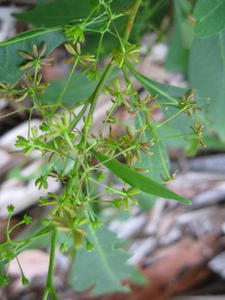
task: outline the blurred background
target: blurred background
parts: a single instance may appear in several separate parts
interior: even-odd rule
[[[140,286],[131,283],[132,291],[128,294],[117,294],[95,297],[85,292],[79,293],[65,281],[70,261],[58,250],[56,257],[55,282],[60,299],[69,300],[95,299],[110,300],[118,299],[125,300],[208,300],[225,299],[225,173],[225,143],[215,131],[208,130],[204,137],[205,148],[201,147],[194,155],[178,143],[168,143],[168,149],[172,171],[177,170],[176,178],[168,184],[171,189],[192,201],[194,205],[188,206],[163,199],[140,199],[140,207],[135,207],[128,213],[123,213],[109,209],[103,210],[103,217],[111,230],[117,233],[119,238],[127,240],[126,247],[131,254],[130,263],[138,264],[139,269],[150,279],[146,285]],[[192,9],[194,1],[179,0],[171,1],[144,1],[144,8],[138,17],[132,38],[141,45],[141,55],[137,68],[143,74],[158,82],[183,87],[190,86],[188,71],[193,42],[193,30]],[[12,204],[17,208],[11,222],[16,224],[26,214],[34,218],[31,227],[21,226],[13,233],[16,240],[27,235],[39,226],[40,218],[47,216],[47,211],[37,205],[39,197],[47,195],[49,191],[57,193],[61,188],[58,182],[50,180],[48,190],[38,190],[34,184],[35,178],[44,168],[40,155],[36,153],[27,157],[19,153],[11,154],[16,149],[14,145],[18,135],[26,136],[29,114],[21,108],[21,104],[0,98],[0,227],[5,228],[7,224],[7,205]],[[20,284],[20,271],[16,261],[10,262],[9,273],[12,280],[9,286],[0,291],[0,300],[34,300],[42,299],[41,295],[47,275],[49,255],[48,243],[44,239],[29,248],[20,255],[20,262],[30,283],[27,287]],[[20,13],[36,6],[37,0],[21,0],[7,1],[0,1],[0,41],[4,41],[12,36],[35,27],[11,16],[12,13]],[[55,59],[52,67],[43,67],[43,77],[45,81],[52,81],[55,89],[59,89],[68,71],[68,66],[63,63],[67,55],[64,47],[60,46],[54,52]],[[107,95],[101,95],[94,117],[93,133],[100,128],[106,111],[112,103]],[[91,82],[86,82],[81,78],[78,84],[80,96],[93,88]],[[119,106],[116,113],[121,122],[128,121],[129,115]],[[108,44],[109,49],[102,50],[102,59],[107,61],[107,56],[114,42],[109,39]],[[118,125],[112,129],[117,136],[124,134],[122,127]],[[32,115],[31,125],[38,125],[40,115]],[[162,113],[156,109],[154,113],[157,120],[163,119]],[[88,41],[90,48],[95,46],[95,39],[91,36]],[[141,96],[145,95],[138,82],[134,82]],[[0,242],[4,243],[5,237],[0,230]],[[46,97],[53,97],[50,90]],[[32,105],[27,98],[26,106]],[[215,115],[211,114],[210,119],[216,119]],[[65,101],[69,101],[70,97],[68,93]],[[115,182],[120,188],[121,182]]]

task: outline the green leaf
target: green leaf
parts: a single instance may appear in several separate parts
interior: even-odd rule
[[[87,16],[96,4],[96,1],[90,0],[81,1],[71,0],[59,0],[45,4],[40,4],[35,8],[26,12],[18,14],[13,14],[16,18],[25,22],[41,27],[52,27],[65,24],[74,21],[78,20]]]
[[[192,203],[188,200],[170,190],[161,184],[143,175],[124,165],[118,161],[114,159],[112,159],[100,153],[99,153],[92,149],[93,150],[91,150],[95,157],[101,162],[112,172],[117,176],[130,185],[137,188],[146,193],[157,196],[165,198],[172,199],[182,202],[186,204],[190,204]]]
[[[192,44],[194,36],[194,28],[188,19],[188,15],[190,14],[191,10],[191,4],[186,0],[174,0],[174,12],[173,31],[172,38],[170,43],[169,52],[166,61],[166,68],[170,71],[178,72],[179,71],[186,71],[188,63],[189,50]]]
[[[196,26],[195,27],[195,31],[198,36],[204,38],[208,37],[217,33],[221,31],[225,28],[225,0],[198,0],[195,7],[194,12],[194,16],[197,20]]]
[[[52,52],[51,51],[57,47],[65,41],[65,37],[61,29],[55,28],[50,30],[42,29],[37,29],[25,32],[16,36],[11,39],[0,44],[0,81],[9,82],[15,82],[20,79],[23,75],[25,71],[19,69],[20,65],[24,62],[24,58],[18,54],[18,51],[23,51],[27,53],[32,54],[32,47],[35,43],[40,48],[43,42],[47,43],[46,55]]]
[[[224,151],[225,149],[225,142],[220,140],[218,137],[210,135],[208,135],[204,137],[204,143],[205,143],[207,148],[209,149],[218,150]]]
[[[42,4],[46,4],[46,3],[54,1],[55,0],[36,0],[37,4],[40,4],[38,5]]]
[[[23,42],[36,37],[41,36],[44,34],[51,32],[60,31],[60,28],[54,28],[50,29],[42,28],[37,28],[39,29],[35,29],[23,32],[5,41],[0,43],[0,47],[2,47],[6,46],[20,42]]]
[[[165,164],[166,169],[168,170],[170,166],[169,161],[168,155],[164,143],[161,142],[163,141],[154,141],[155,145],[150,147],[145,147],[146,150],[153,152],[153,155],[149,155],[143,152],[141,152],[141,162],[136,163],[134,166],[138,168],[149,169],[150,172],[145,174],[145,176],[149,177],[158,181],[161,181],[161,176],[166,177],[167,174],[163,165]],[[143,113],[139,112],[135,119],[135,126],[136,130],[140,129],[145,123],[145,119]],[[147,142],[152,140],[154,136],[151,130],[150,129],[146,129],[139,140]]]
[[[62,101],[64,105],[79,105],[85,102],[91,95],[94,91],[98,83],[98,81],[89,79],[82,73],[77,72],[72,76],[71,81],[70,81],[63,97],[63,101]],[[57,100],[66,85],[67,79],[63,80],[52,81],[50,86],[46,89],[44,94],[42,94],[38,95],[38,99],[43,103],[53,104],[57,103]]]
[[[49,27],[67,24],[68,23],[73,22],[73,24],[80,24],[85,16],[87,17],[91,9],[95,6],[96,0],[87,0],[83,1],[73,0],[58,0],[53,2],[41,5],[31,10],[21,14],[15,14],[16,17],[24,21],[32,24],[38,26],[45,27]],[[111,26],[109,32],[104,33],[103,43],[100,50],[100,57],[108,55],[112,50],[116,48],[119,44],[118,38],[111,34],[110,31],[114,31],[114,27],[115,25],[122,35],[127,22],[127,16],[114,20]],[[85,46],[83,49],[84,53],[91,53],[96,54],[99,44],[101,37],[101,33],[95,33],[86,31],[86,41]],[[131,3],[131,0],[114,0],[112,4],[112,11],[117,12]],[[98,20],[89,27],[98,27],[102,26],[107,18],[106,16],[103,16],[102,20]],[[140,23],[139,26],[136,30],[135,35],[137,36],[140,31],[143,30]],[[138,18],[140,21],[141,17]]]
[[[56,104],[60,95],[65,87],[65,92],[62,99],[62,104],[70,106],[78,106],[82,104],[87,102],[94,91],[98,83],[98,80],[94,80],[89,78],[82,72],[75,72],[72,76],[67,86],[67,79],[59,80],[52,81],[49,87],[46,89],[44,94],[40,94],[36,97],[43,103],[50,104]],[[119,70],[118,68],[114,68],[108,79],[106,83],[109,84],[118,74]],[[101,70],[99,69],[99,75],[101,74]]]
[[[52,27],[66,24],[72,22],[80,22],[83,18],[87,17],[99,1],[93,0],[87,0],[83,1],[77,0],[58,0],[56,1],[45,4],[42,4],[33,9],[23,13],[17,14],[12,14],[18,19],[37,26],[42,27]],[[129,4],[132,0],[126,0],[121,2],[120,0],[114,0],[112,5],[113,9],[117,11]]]
[[[196,39],[192,48],[190,57],[189,68],[189,80],[192,87],[197,89],[200,96],[205,103],[208,98],[210,100],[210,104],[208,109],[210,118],[210,128],[207,130],[215,130],[221,138],[221,139],[225,140],[225,124],[224,120],[225,102],[224,103],[225,95],[225,31],[223,31],[214,36],[210,37],[206,39]]]
[[[118,241],[116,234],[103,227],[97,228],[95,231],[89,224],[88,229],[88,238],[95,248],[91,252],[83,248],[77,251],[75,263],[73,265],[69,280],[72,286],[74,286],[77,291],[81,291],[93,288],[93,293],[98,295],[118,291],[128,291],[127,287],[121,285],[121,280],[128,278],[132,275],[134,268],[132,265],[128,265],[126,261],[130,258],[129,254],[117,248],[116,245]]]

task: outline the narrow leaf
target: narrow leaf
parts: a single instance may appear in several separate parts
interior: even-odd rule
[[[55,1],[45,4],[40,4],[35,8],[26,12],[18,14],[13,15],[20,20],[30,23],[36,26],[45,27],[52,27],[66,24],[72,22],[76,22],[80,23],[83,19],[89,15],[91,11],[95,8],[99,1],[93,0],[87,0],[83,1],[77,0],[60,0]],[[122,2],[119,0],[114,0],[112,4],[113,9],[117,11],[129,4],[132,0],[123,0]]]
[[[124,165],[118,161],[114,159],[110,159],[110,158],[102,154],[95,151],[96,150],[91,150],[95,157],[117,176],[123,180],[130,185],[137,188],[146,193],[165,198],[172,199],[182,202],[186,204],[190,204],[192,203],[188,200],[170,190],[161,184],[143,175]]]

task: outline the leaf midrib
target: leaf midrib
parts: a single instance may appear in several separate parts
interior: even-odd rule
[[[221,6],[225,4],[223,0],[220,2],[222,3],[220,3],[213,8],[213,9],[209,11],[209,13],[204,16],[203,17],[199,19],[199,23],[202,22],[211,15]]]
[[[111,270],[110,266],[109,266],[107,258],[105,257],[104,250],[103,252],[100,242],[99,244],[99,240],[95,232],[91,226],[89,226],[92,236],[95,242],[95,246],[98,251],[100,257],[102,262],[103,267],[105,268],[106,272],[113,281],[117,287],[119,287],[118,283],[118,279],[117,278]]]

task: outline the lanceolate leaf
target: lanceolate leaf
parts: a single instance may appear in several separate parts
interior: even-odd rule
[[[50,30],[42,29],[38,29],[29,31],[21,34],[7,41],[0,44],[0,81],[9,82],[15,82],[21,78],[25,71],[19,69],[20,65],[24,63],[24,58],[19,55],[17,51],[23,51],[27,53],[32,55],[32,47],[35,43],[40,48],[44,41],[47,46],[46,55],[52,52],[51,51],[57,47],[65,41],[65,37],[61,29],[56,28]]]
[[[195,27],[195,31],[198,36],[204,38],[208,37],[217,33],[225,28],[225,0],[198,0],[196,4],[194,12],[194,16],[197,20],[197,22]]]
[[[97,0],[87,0],[83,1],[77,0],[54,0],[56,1],[45,4],[42,4],[31,10],[20,14],[14,14],[14,16],[21,20],[34,25],[42,27],[50,27],[67,24],[67,23],[74,22],[78,21],[79,23],[84,18],[88,16],[98,2]],[[115,10],[119,10],[123,7],[129,4],[132,0],[124,0],[122,1],[118,0],[114,0],[112,6]]]
[[[96,1],[90,0],[81,1],[73,0],[58,0],[45,4],[41,4],[35,8],[26,12],[18,14],[14,14],[15,17],[21,20],[34,25],[42,27],[52,27],[65,24],[73,21],[77,21],[80,19],[88,16],[91,10],[96,5]]]
[[[133,272],[134,268],[133,266],[127,264],[127,261],[131,255],[119,249],[116,249],[116,245],[118,241],[116,234],[110,231],[106,227],[101,227],[95,230],[89,225],[87,238],[96,247],[91,251],[87,251],[86,249],[82,249],[77,252],[76,259],[70,275],[70,283],[74,286],[76,290],[81,291],[91,288],[93,288],[93,292],[98,295],[118,291],[128,291],[128,289],[121,285],[121,280],[129,278]]]
[[[93,149],[92,152],[97,159],[101,162],[110,170],[117,176],[123,180],[130,185],[137,188],[146,193],[165,198],[172,199],[182,202],[186,204],[190,204],[192,203],[188,200],[168,189],[166,187],[159,183],[137,172],[114,159],[110,159],[110,158],[102,154],[97,152]]]
[[[224,123],[225,99],[225,31],[224,31],[206,39],[196,39],[192,48],[190,57],[189,68],[189,78],[191,86],[197,89],[200,95],[205,102],[209,99],[210,106],[209,107],[209,113],[211,124],[209,130],[215,130],[220,136],[225,141],[225,121]]]
[[[0,43],[0,47],[8,46],[12,44],[14,44],[20,42],[24,42],[30,39],[38,37],[43,35],[44,34],[52,32],[56,32],[61,31],[61,29],[60,27],[56,27],[51,29],[41,28],[35,29],[23,32],[5,41]]]

